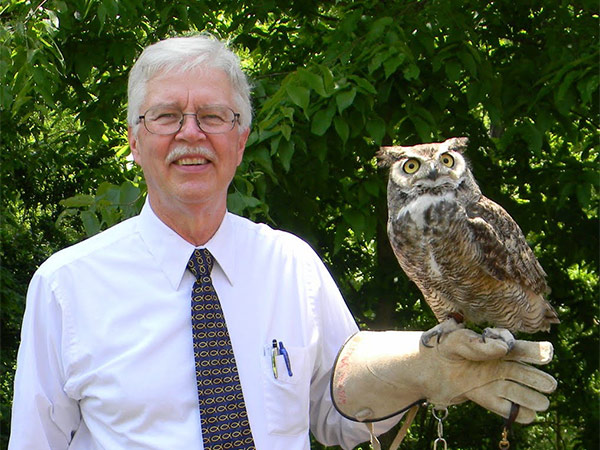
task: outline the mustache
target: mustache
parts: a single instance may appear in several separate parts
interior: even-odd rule
[[[185,146],[181,145],[176,147],[172,149],[165,159],[168,164],[172,163],[178,159],[188,156],[201,157],[206,159],[211,160],[215,159],[215,152],[211,149],[202,146],[194,147]]]

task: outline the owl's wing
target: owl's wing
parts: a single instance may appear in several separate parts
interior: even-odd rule
[[[526,240],[519,226],[502,207],[482,195],[478,202],[471,204],[467,209],[469,225],[476,239],[478,248],[480,252],[482,264],[491,275],[500,280],[512,280],[528,287],[538,294],[549,293],[549,288],[545,279],[546,275]]]

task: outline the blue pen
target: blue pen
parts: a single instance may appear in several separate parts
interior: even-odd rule
[[[292,377],[293,375],[291,368],[291,363],[288,352],[287,352],[282,341],[279,341],[279,348],[280,354],[282,354],[284,358],[287,370],[289,376]]]

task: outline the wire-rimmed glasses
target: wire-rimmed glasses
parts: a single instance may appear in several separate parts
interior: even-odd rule
[[[239,123],[240,114],[235,112],[230,107],[219,105],[212,105],[199,108],[196,113],[184,113],[175,107],[160,105],[148,109],[144,115],[141,115],[137,118],[144,121],[144,126],[150,133],[160,135],[168,135],[178,133],[182,128],[185,116],[195,116],[197,125],[204,133],[211,134],[216,134],[227,133],[235,127],[236,122]]]

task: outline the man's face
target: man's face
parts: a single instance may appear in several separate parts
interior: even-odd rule
[[[153,135],[140,123],[136,132],[129,128],[129,140],[134,160],[142,167],[148,187],[148,193],[153,209],[160,217],[162,213],[168,214],[169,208],[188,209],[210,203],[225,210],[228,187],[242,158],[249,131],[240,132],[238,123],[231,131],[221,134],[205,134],[198,126],[193,116],[185,116],[183,126],[178,133],[170,135]],[[194,113],[201,107],[209,105],[223,105],[235,111],[233,90],[225,73],[218,69],[198,68],[184,73],[170,72],[156,76],[147,83],[146,96],[139,114],[144,114],[148,109],[161,105],[174,107],[185,113]],[[172,156],[180,151],[192,149],[184,156]]]

